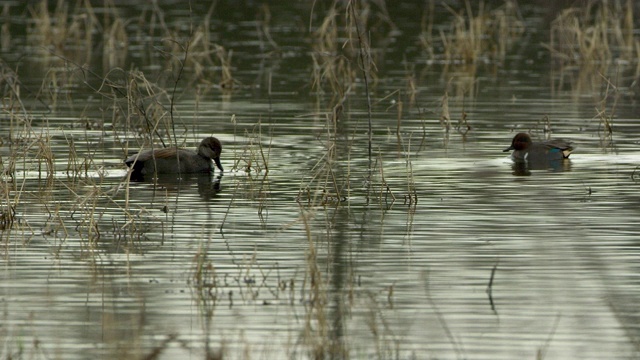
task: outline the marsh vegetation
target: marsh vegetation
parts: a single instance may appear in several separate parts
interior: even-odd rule
[[[333,358],[506,358],[634,357],[639,354],[636,305],[640,292],[633,274],[637,274],[637,176],[640,134],[637,112],[640,48],[638,6],[630,0],[604,2],[586,1],[582,7],[542,8],[531,2],[507,0],[501,3],[428,1],[393,4],[382,1],[346,1],[287,4],[146,2],[142,4],[82,0],[3,3],[0,33],[0,127],[0,240],[3,268],[0,359],[147,358]],[[123,160],[139,150],[174,146],[191,148],[208,135],[222,140],[224,173],[154,177],[133,182]],[[567,167],[517,176],[501,152],[516,132],[527,132],[539,140],[561,135],[579,144]]]

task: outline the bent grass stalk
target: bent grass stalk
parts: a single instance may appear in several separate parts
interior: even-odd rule
[[[596,115],[595,117],[599,119],[598,134],[600,139],[601,147],[605,149],[614,147],[613,136],[614,132],[613,121],[615,114],[617,105],[620,95],[617,86],[611,83],[610,79],[606,78],[603,74],[599,74],[607,84],[606,90],[602,99],[596,107]],[[609,111],[607,111],[608,106],[607,103],[611,93],[613,93],[614,102]]]

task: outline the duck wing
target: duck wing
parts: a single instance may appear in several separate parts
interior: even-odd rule
[[[551,148],[556,148],[562,150],[568,150],[570,151],[574,149],[573,144],[569,141],[567,141],[563,139],[551,139],[543,143],[546,147]]]
[[[574,149],[572,143],[563,139],[551,139],[541,144],[548,149],[549,153],[561,152],[564,158],[568,158],[571,153]]]
[[[141,151],[140,153],[131,155],[130,157],[125,160],[125,164],[129,165],[135,162],[142,163],[149,160],[154,159],[167,159],[176,158],[179,152],[182,156],[184,152],[190,152],[187,150],[172,148],[161,148],[163,149],[147,150]]]

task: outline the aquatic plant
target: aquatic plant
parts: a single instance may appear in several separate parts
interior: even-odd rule
[[[563,10],[551,24],[550,38],[549,43],[543,45],[551,52],[554,80],[553,89],[557,91],[568,85],[578,92],[591,91],[599,91],[608,86],[602,75],[609,76],[612,71],[618,73],[627,70],[631,73],[628,80],[629,84],[640,75],[640,40],[634,34],[633,19],[634,5],[631,0],[625,1],[623,6],[622,1],[601,2],[592,0],[582,7],[573,7]]]
[[[508,51],[524,32],[524,25],[515,1],[507,0],[503,6],[487,11],[483,1],[477,2],[477,10],[472,7],[473,2],[465,0],[465,7],[457,11],[444,3],[445,8],[454,16],[447,29],[440,29],[438,35],[434,36],[433,15],[435,11],[434,1],[430,0],[423,14],[420,41],[422,46],[428,57],[428,63],[433,64],[437,63],[444,64],[445,72],[451,65],[496,64],[504,61]],[[439,53],[436,48],[442,48],[443,52]]]
[[[61,57],[68,58],[77,63],[90,63],[94,48],[94,35],[99,31],[99,22],[89,0],[80,1],[74,5],[62,0],[58,0],[53,11],[49,12],[49,1],[42,0],[29,8],[32,19],[27,28],[27,38],[29,43],[41,52],[41,60],[50,61],[56,61],[59,65]]]

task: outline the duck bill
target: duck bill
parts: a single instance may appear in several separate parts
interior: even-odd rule
[[[514,150],[514,148],[512,144],[511,146],[503,150],[503,152],[507,152],[513,150]]]
[[[219,158],[215,158],[213,159],[217,168],[222,172],[224,171]]]

